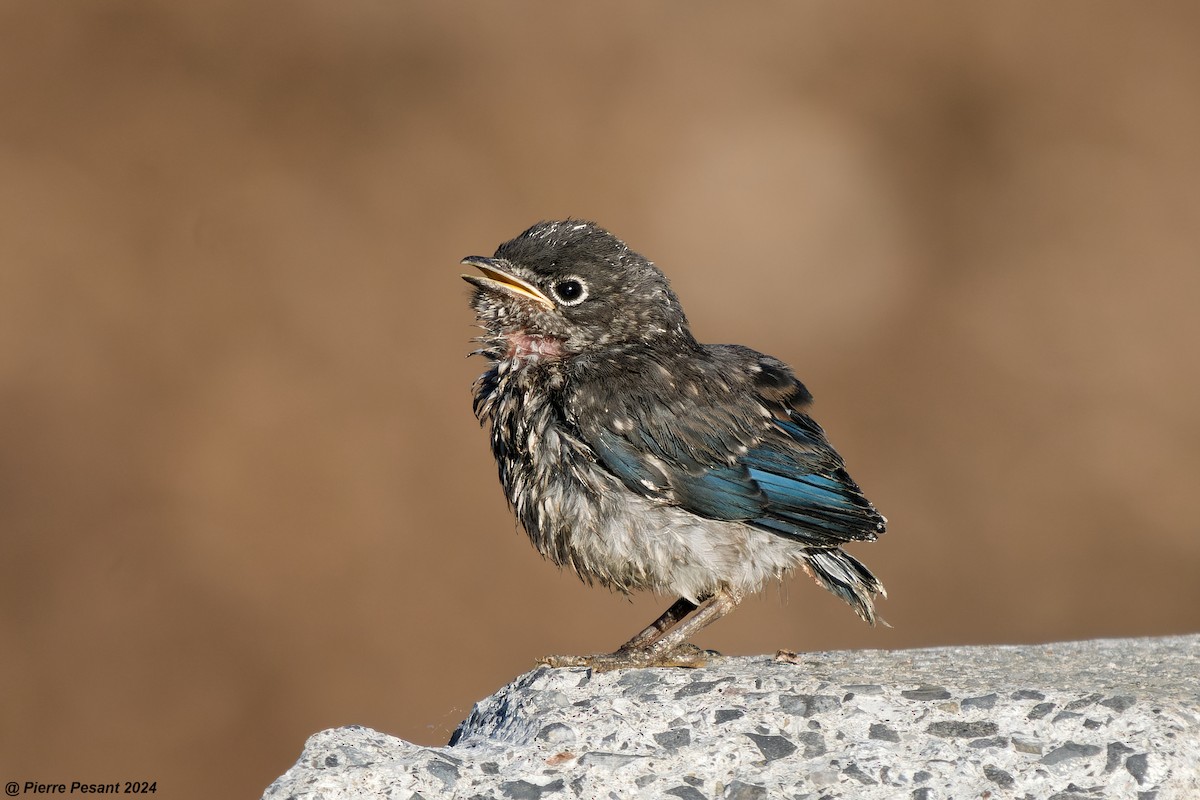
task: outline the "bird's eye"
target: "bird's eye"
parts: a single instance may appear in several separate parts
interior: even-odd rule
[[[556,282],[551,288],[554,297],[564,306],[573,306],[583,302],[587,297],[587,289],[582,280],[576,277],[571,277]]]

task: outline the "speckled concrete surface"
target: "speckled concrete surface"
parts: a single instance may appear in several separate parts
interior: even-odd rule
[[[586,669],[535,669],[479,703],[446,748],[425,748],[359,726],[325,731],[310,738],[298,763],[267,789],[264,799],[437,797],[537,799],[659,797],[699,800],[706,798],[911,798],[918,800],[957,797],[1176,800],[1200,799],[1200,635],[1170,638],[1110,640],[1016,647],[957,647],[920,650],[810,653],[783,660],[769,657],[726,658],[700,670],[658,669],[593,673]]]

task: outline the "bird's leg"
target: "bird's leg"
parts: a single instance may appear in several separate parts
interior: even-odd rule
[[[701,667],[707,664],[710,656],[707,652],[686,643],[687,639],[703,628],[732,611],[742,599],[742,592],[728,587],[722,587],[698,606],[684,599],[678,601],[656,621],[615,653],[586,656],[548,656],[540,662],[552,667],[586,666],[598,671],[631,668],[662,667]],[[694,609],[696,614],[680,623]]]
[[[658,618],[646,628],[620,647],[616,652],[621,653],[645,649],[657,641],[669,630],[697,608],[696,604],[685,598],[680,598]]]
[[[598,671],[609,671],[614,669],[659,666],[700,667],[706,663],[707,656],[697,648],[687,647],[677,647],[678,653],[664,653],[653,649],[653,645],[682,620],[698,608],[697,604],[681,597],[657,619],[613,653],[584,656],[546,656],[539,662],[552,667],[586,666]],[[701,604],[708,602],[706,597]]]
[[[708,625],[723,617],[735,609],[744,596],[741,591],[728,586],[722,586],[700,606],[698,611],[691,617],[660,637],[649,646],[649,651],[655,654],[666,655],[679,648],[692,636]]]

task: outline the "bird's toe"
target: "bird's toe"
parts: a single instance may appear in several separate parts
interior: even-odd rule
[[[554,668],[586,667],[598,672],[604,672],[623,669],[664,668],[700,668],[708,665],[714,660],[722,656],[715,651],[705,650],[686,643],[669,650],[657,651],[652,649],[642,650],[622,650],[609,654],[596,654],[583,656],[553,655],[541,658],[537,663]]]

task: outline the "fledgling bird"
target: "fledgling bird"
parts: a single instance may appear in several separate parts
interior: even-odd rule
[[[570,220],[538,223],[498,248],[493,257],[470,256],[462,261],[482,274],[462,276],[476,288],[471,301],[484,334],[477,339],[490,366],[475,384],[474,409],[479,421],[490,425],[491,443],[505,495],[537,550],[558,565],[572,568],[582,579],[625,592],[642,589],[680,597],[661,617],[611,655],[547,657],[553,666],[585,664],[600,667],[703,664],[704,654],[684,643],[695,632],[733,610],[746,594],[798,567],[847,602],[869,623],[877,622],[872,598],[886,594],[880,581],[839,545],[876,539],[887,523],[860,491],[821,428],[806,412],[813,397],[784,362],[742,346],[698,344],[666,278],[656,266],[595,223]]]

